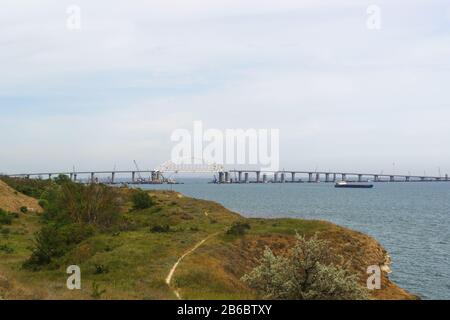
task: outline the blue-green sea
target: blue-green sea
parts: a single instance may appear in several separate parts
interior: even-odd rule
[[[388,251],[392,259],[392,273],[389,277],[399,285],[424,299],[450,299],[450,183],[443,182],[429,183],[377,183],[373,189],[337,189],[330,183],[238,184],[209,184],[203,179],[185,179],[185,184],[173,185],[146,185],[140,187],[148,189],[172,189],[193,197],[215,201],[236,212],[248,217],[290,217],[325,220],[369,234],[378,240]]]

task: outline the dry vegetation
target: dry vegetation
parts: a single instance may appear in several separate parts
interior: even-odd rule
[[[29,211],[42,212],[42,208],[38,205],[38,201],[35,199],[27,196],[15,190],[2,181],[0,179],[0,208],[12,212],[19,212],[22,207],[27,207]]]

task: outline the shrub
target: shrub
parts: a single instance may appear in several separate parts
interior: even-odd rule
[[[54,179],[55,182],[60,185],[67,183],[71,183],[72,182],[69,176],[60,174],[59,176]]]
[[[68,245],[77,244],[90,237],[94,235],[95,231],[95,229],[92,225],[72,224],[68,224],[70,225],[65,225],[60,227],[59,229],[65,240],[65,241]]]
[[[24,263],[24,267],[32,269],[37,269],[42,266],[50,264],[54,258],[61,257],[76,245],[92,235],[94,231],[92,227],[74,224],[68,225],[58,225],[53,223],[44,226],[35,236],[34,245],[31,257]]]
[[[36,235],[31,256],[24,264],[25,267],[35,270],[43,266],[51,264],[56,259],[64,255],[78,244],[93,235],[96,229],[111,229],[120,221],[121,199],[116,189],[99,184],[84,185],[71,182],[66,176],[60,176],[53,184],[42,193],[39,203],[44,209],[43,219],[46,223]]]
[[[60,223],[67,223],[90,224],[105,228],[114,224],[118,219],[120,215],[121,198],[119,197],[115,188],[108,187],[104,185],[92,184],[87,186],[71,182],[67,182],[60,186],[46,191],[42,197],[48,202],[45,206],[44,217],[48,220]]]
[[[101,274],[108,273],[109,271],[109,269],[105,266],[101,264],[97,264],[96,263],[95,268],[94,274]]]
[[[38,203],[40,207],[44,209],[48,207],[48,203],[49,204],[47,200],[43,199],[39,199]]]
[[[234,223],[233,223],[231,227],[228,229],[226,233],[229,235],[244,235],[248,229],[249,230],[251,228],[249,224],[239,221]]]
[[[26,206],[22,206],[20,209],[20,212],[25,213],[29,212],[28,211],[28,208]]]
[[[13,215],[12,214],[1,209],[0,210],[0,225],[9,225],[11,224],[13,219]]]
[[[0,252],[5,252],[3,253],[9,254],[14,253],[14,249],[8,245],[0,245]]]
[[[345,267],[332,264],[333,257],[330,252],[328,242],[319,239],[315,236],[308,240],[301,236],[297,236],[297,242],[286,257],[280,256],[275,256],[269,248],[266,249],[259,265],[241,279],[265,298],[274,299],[303,300],[346,300],[367,299],[368,295],[366,290],[358,284],[358,277],[350,273]]]
[[[24,267],[33,269],[36,267],[42,266],[50,263],[53,258],[62,256],[66,251],[66,243],[62,233],[58,229],[55,225],[47,225],[42,228],[35,236],[34,245],[33,251],[31,257],[24,263]]]
[[[152,232],[155,233],[165,233],[170,232],[170,226],[166,225],[156,225],[150,228],[151,233]]]
[[[133,210],[140,210],[147,209],[153,206],[154,204],[152,199],[148,193],[144,191],[140,190],[137,190],[133,192],[132,197],[133,206]]]
[[[101,296],[107,291],[104,289],[100,289],[100,287],[99,285],[95,280],[92,284],[92,291],[91,296],[92,298],[98,300],[96,299],[101,299]]]

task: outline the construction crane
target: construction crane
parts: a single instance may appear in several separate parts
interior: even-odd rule
[[[140,173],[140,170],[136,161],[137,160],[133,160],[135,166],[137,171],[138,177],[138,181],[141,182],[143,181],[142,177]]]

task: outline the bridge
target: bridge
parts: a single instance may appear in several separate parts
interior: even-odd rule
[[[62,175],[68,176],[73,181],[78,181],[99,182],[99,176],[107,176],[107,182],[113,184],[117,183],[116,177],[119,175],[126,175],[128,180],[120,182],[123,183],[140,184],[149,183],[169,183],[174,182],[164,176],[168,174],[187,173],[197,174],[201,173],[214,174],[215,183],[300,183],[304,182],[311,183],[324,182],[333,183],[339,181],[348,181],[363,182],[367,181],[376,182],[450,182],[449,178],[447,174],[443,177],[439,176],[388,174],[376,173],[317,171],[277,170],[279,171],[249,170],[242,169],[236,170],[227,170],[222,165],[214,164],[176,164],[171,161],[167,161],[154,170],[122,170],[88,171],[44,172],[32,173],[7,174],[6,176],[12,177],[31,178],[50,178]],[[149,178],[142,178],[142,175],[147,175]]]
[[[153,184],[169,183],[172,181],[164,176],[169,173],[195,173],[199,174],[204,173],[214,173],[223,172],[224,170],[223,166],[218,164],[176,164],[171,161],[167,161],[154,170],[139,170],[137,167],[136,170],[124,170],[84,171],[72,171],[27,173],[11,174],[4,174],[3,176],[23,178],[29,179],[34,178],[42,179],[45,178],[51,179],[58,176],[68,176],[73,182],[87,181],[92,183],[99,182],[99,176],[108,176],[107,183],[114,184],[118,181],[116,179],[118,175],[127,175],[130,179],[126,181],[122,181],[119,183],[144,184],[148,183]],[[142,175],[147,175],[149,178],[143,178]]]
[[[447,173],[444,177],[434,176],[404,175],[396,174],[368,173],[346,172],[339,172],[325,171],[327,172],[309,171],[283,170],[275,171],[246,170],[231,170],[227,172],[219,172],[219,182],[226,183],[250,183],[248,182],[265,183],[269,182],[278,183],[285,183],[306,182],[310,183],[325,182],[349,181],[362,182],[368,181],[377,182],[431,182],[450,181]],[[254,180],[250,180],[250,174],[254,175]],[[233,173],[235,177],[234,180],[230,177]],[[299,178],[302,176],[306,177],[305,179]]]

